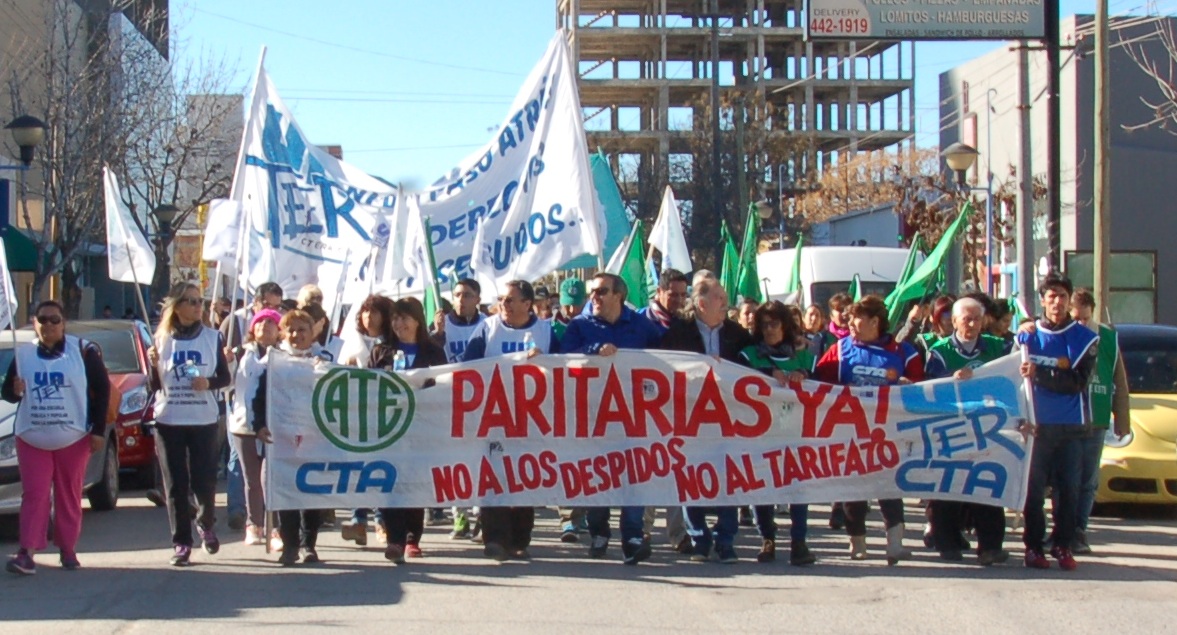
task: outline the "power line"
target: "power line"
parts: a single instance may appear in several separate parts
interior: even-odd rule
[[[389,52],[366,49],[315,38],[270,27],[215,13],[202,9],[193,7],[195,12],[261,30],[334,48],[403,61],[459,70],[487,73],[516,77],[523,77],[524,73],[511,72],[481,67],[453,64],[393,54]]]

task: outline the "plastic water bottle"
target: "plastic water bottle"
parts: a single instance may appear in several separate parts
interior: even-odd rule
[[[183,370],[183,375],[189,379],[194,379],[201,376],[200,370],[192,359],[188,359],[185,364]]]
[[[523,349],[525,353],[530,353],[537,346],[531,332],[527,332],[524,336],[523,341]]]
[[[403,351],[397,350],[394,356],[393,370],[396,372],[402,372],[406,370],[407,366],[407,362],[406,357]]]

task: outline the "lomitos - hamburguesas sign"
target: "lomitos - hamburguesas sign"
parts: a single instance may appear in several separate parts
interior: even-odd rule
[[[811,39],[878,39],[995,40],[1040,39],[1045,37],[1045,0],[810,0],[805,34]]]

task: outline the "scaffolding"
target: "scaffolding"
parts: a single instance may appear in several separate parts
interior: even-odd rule
[[[782,165],[772,166],[770,181],[791,181],[837,161],[843,154],[884,149],[915,138],[914,43],[891,41],[805,41],[803,0],[557,0],[557,26],[566,29],[579,74],[578,85],[590,147],[604,149],[617,169],[619,161],[653,162],[661,186],[669,181],[667,169],[672,154],[690,154],[691,127],[707,123],[698,111],[714,89],[725,96],[756,91],[759,102],[772,105],[771,134],[806,135],[808,151]],[[719,74],[713,73],[712,41],[718,42]]]

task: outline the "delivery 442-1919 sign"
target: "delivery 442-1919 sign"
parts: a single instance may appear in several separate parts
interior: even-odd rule
[[[1018,359],[1013,356],[983,367],[968,381],[947,380],[903,387],[855,388],[808,382],[780,386],[772,378],[696,354],[625,352],[612,357],[542,356],[528,361],[521,355],[393,375],[378,371],[340,367],[277,355],[270,359],[269,419],[275,440],[269,456],[268,491],[274,509],[292,508],[468,505],[600,505],[751,504],[913,496],[973,501],[1017,507],[1023,504],[1029,442],[1018,430],[1026,407],[1019,391]]]
[[[812,39],[932,39],[941,40],[964,39],[1040,39],[1045,37],[1045,6],[1043,0],[809,0],[805,37]]]

